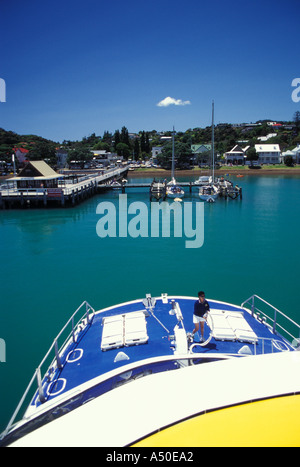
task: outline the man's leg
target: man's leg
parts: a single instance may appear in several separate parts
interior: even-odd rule
[[[201,321],[200,325],[201,323],[201,335],[203,339],[204,337],[204,328],[205,322],[203,321]]]

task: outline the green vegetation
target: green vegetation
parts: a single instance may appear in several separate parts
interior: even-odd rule
[[[117,153],[125,159],[144,160],[151,156],[152,147],[162,147],[162,154],[157,157],[159,163],[166,168],[170,167],[171,153],[171,145],[170,138],[167,142],[161,137],[172,136],[172,131],[165,132],[149,131],[141,131],[135,134],[129,134],[128,130],[124,125],[121,130],[117,130],[112,134],[106,130],[101,138],[94,133],[77,141],[64,140],[62,144],[34,135],[20,135],[0,128],[0,160],[10,162],[14,148],[23,148],[29,150],[29,160],[44,159],[54,167],[56,163],[56,150],[59,148],[69,152],[68,160],[87,162],[91,160],[93,156],[91,150]],[[296,111],[293,117],[293,121],[281,122],[281,126],[273,127],[267,124],[267,120],[259,121],[254,124],[231,125],[226,123],[217,125],[215,129],[215,154],[222,158],[223,154],[232,149],[237,143],[243,147],[249,144],[248,159],[253,161],[257,159],[254,145],[260,142],[258,138],[273,133],[273,137],[267,140],[268,144],[279,144],[282,152],[294,148],[300,141],[300,112]],[[177,161],[177,168],[188,168],[191,158],[191,145],[211,143],[211,126],[204,128],[189,129],[184,132],[177,132],[175,136],[175,153]],[[292,163],[287,157],[287,164]]]

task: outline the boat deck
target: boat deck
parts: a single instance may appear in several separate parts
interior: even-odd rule
[[[294,324],[299,335],[300,326],[255,294],[246,301],[252,312],[245,307],[208,299],[210,310],[205,328],[203,343],[195,343],[191,337],[195,297],[171,297],[163,295],[153,300],[149,294],[145,299],[132,301],[107,308],[96,312],[86,301],[79,307],[57,337],[35,373],[0,441],[0,445],[8,445],[23,436],[76,409],[82,409],[85,404],[94,400],[101,404],[113,394],[118,394],[127,389],[127,383],[140,380],[146,396],[149,383],[156,392],[162,391],[154,385],[166,374],[178,381],[182,372],[172,371],[177,369],[191,370],[201,379],[207,369],[219,364],[225,359],[224,364],[245,361],[252,368],[269,354],[286,354],[299,348],[300,339],[293,340],[293,345],[287,340],[276,332],[277,314],[288,319],[290,324]],[[13,424],[35,382],[38,387],[22,419],[14,425]],[[262,310],[255,307],[254,299],[258,299],[264,304],[270,306],[275,312],[274,320]],[[58,351],[58,341],[72,324],[72,332]],[[42,380],[41,371],[48,358],[53,358],[53,350],[56,355]],[[74,321],[84,305],[86,309],[86,313],[75,326]],[[280,324],[280,330],[286,331]],[[289,337],[294,337],[288,332]]]
[[[43,390],[46,401],[50,400],[90,381],[105,375],[102,379],[100,393],[105,392],[131,379],[151,373],[178,368],[178,359],[182,358],[183,352],[176,350],[176,340],[174,334],[174,329],[178,323],[177,317],[169,313],[172,307],[170,297],[165,304],[161,298],[157,300],[152,314],[147,311],[142,301],[138,301],[122,304],[94,314],[92,322],[79,332],[75,343],[70,341],[60,356],[62,368],[54,367],[46,376],[43,382]],[[222,313],[240,317],[242,312],[245,321],[244,326],[249,325],[257,339],[245,338],[241,340],[228,336],[224,338],[215,338],[211,336],[212,330],[206,325],[204,339],[210,341],[201,345],[194,345],[191,352],[200,358],[193,360],[198,364],[204,356],[214,359],[229,354],[239,355],[241,350],[246,348],[246,353],[257,354],[295,350],[288,342],[281,337],[273,334],[270,327],[255,319],[244,308],[208,299],[212,316]],[[113,343],[105,350],[101,349],[104,326],[104,319],[115,316],[121,317],[133,312],[141,312],[145,317],[147,339],[136,345],[123,345],[116,337],[111,339]],[[183,318],[181,326],[186,333],[193,331],[193,307],[195,298],[175,298],[179,305]],[[40,398],[38,392],[31,404],[36,407],[40,405]],[[90,391],[86,397],[91,397]],[[192,342],[187,345],[191,348]]]

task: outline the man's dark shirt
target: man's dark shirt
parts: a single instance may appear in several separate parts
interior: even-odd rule
[[[197,300],[194,305],[194,313],[196,316],[203,317],[210,309],[208,302],[205,299],[203,303],[199,302],[199,300]]]

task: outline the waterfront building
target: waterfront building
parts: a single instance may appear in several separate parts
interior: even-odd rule
[[[246,152],[249,147],[249,146],[243,149],[240,145],[235,145],[232,149],[224,154],[226,164],[232,164],[243,165],[245,164]]]
[[[285,162],[285,158],[288,156],[290,156],[293,158],[293,162],[297,164],[299,164],[300,162],[300,144],[298,143],[296,147],[294,149],[287,151],[283,153],[282,154],[282,161]]]
[[[9,180],[10,182],[15,181],[18,189],[29,189],[52,188],[58,188],[58,180],[62,178],[62,175],[56,173],[46,162],[42,161],[32,161],[27,163],[17,176]]]
[[[258,163],[261,164],[277,164],[281,163],[281,153],[279,144],[256,144],[255,147],[258,157]]]
[[[197,159],[199,163],[206,164],[209,162],[210,154],[211,156],[211,151],[212,147],[211,144],[197,144],[195,145],[191,145],[191,150],[193,154],[194,162],[195,163],[196,163]]]

